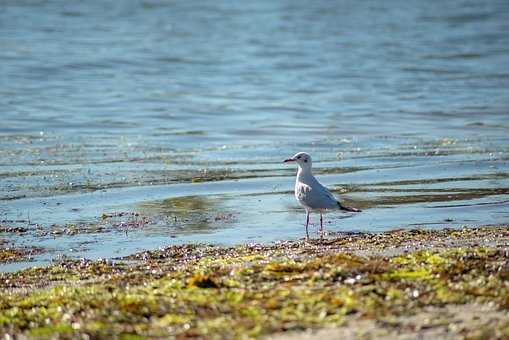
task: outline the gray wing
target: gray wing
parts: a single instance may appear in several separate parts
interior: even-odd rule
[[[329,209],[338,207],[337,201],[330,191],[322,185],[322,184],[315,180],[311,185],[301,184],[300,193],[298,199],[308,206],[313,209]]]

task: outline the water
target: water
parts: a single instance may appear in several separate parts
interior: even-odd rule
[[[251,3],[232,1],[108,1],[90,0],[85,2],[9,0],[0,3],[0,217],[3,226],[23,226],[29,230],[24,234],[2,233],[0,237],[6,245],[43,247],[46,251],[29,262],[1,266],[3,271],[46,262],[58,257],[113,257],[174,243],[201,242],[228,244],[302,238],[304,215],[291,194],[295,169],[280,162],[297,151],[311,152],[319,179],[346,202],[365,210],[359,215],[327,214],[329,231],[376,231],[420,226],[434,228],[508,223],[509,214],[509,3],[505,1],[289,1],[259,1]],[[102,214],[128,214],[110,218]]]

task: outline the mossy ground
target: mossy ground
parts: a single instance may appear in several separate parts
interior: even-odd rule
[[[195,245],[173,246],[162,250],[141,253],[116,261],[67,261],[44,268],[34,268],[12,273],[0,273],[0,333],[33,337],[54,337],[73,338],[83,336],[106,338],[169,337],[206,337],[229,338],[256,337],[290,331],[342,326],[351,319],[376,320],[378,328],[398,328],[402,325],[394,320],[415,315],[427,309],[451,306],[489,305],[503,316],[481,329],[462,329],[460,335],[469,337],[479,334],[502,338],[509,335],[509,318],[505,317],[509,308],[509,233],[506,227],[434,231],[413,230],[376,234],[355,234],[308,242],[284,242],[269,246],[250,245],[227,248]]]

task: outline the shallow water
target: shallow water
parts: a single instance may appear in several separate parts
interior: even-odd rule
[[[372,1],[260,1],[252,3],[229,1],[200,2],[140,1],[105,2],[15,1],[0,3],[0,219],[3,226],[23,226],[29,230],[22,234],[2,233],[0,237],[11,245],[44,247],[47,251],[26,263],[3,265],[3,271],[46,262],[59,256],[84,257],[113,257],[174,243],[193,242],[231,243],[262,242],[303,237],[304,214],[291,194],[295,169],[280,162],[297,151],[308,151],[313,156],[316,175],[341,198],[365,211],[356,215],[334,212],[327,215],[328,231],[380,231],[395,228],[459,226],[508,223],[509,215],[509,5],[507,1],[474,2]],[[139,214],[103,218],[102,214],[123,214]]]

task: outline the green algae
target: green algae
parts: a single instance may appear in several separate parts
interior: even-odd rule
[[[0,263],[16,260],[20,260],[24,258],[25,257],[23,253],[16,249],[8,248],[2,248],[4,249],[0,249]]]
[[[42,253],[45,249],[38,247],[4,247],[0,242],[0,263],[4,263],[24,261],[30,260],[31,256]]]
[[[256,337],[275,333],[341,325],[351,316],[379,320],[411,315],[426,307],[452,304],[491,303],[501,310],[509,309],[508,268],[509,252],[505,247],[467,246],[456,248],[426,249],[386,256],[376,254],[361,256],[344,249],[345,241],[342,237],[323,242],[286,242],[273,245],[250,245],[227,248],[196,245],[173,246],[161,250],[140,253],[118,261],[64,261],[49,267],[0,274],[0,333],[33,337],[55,337],[71,338],[86,335],[93,337],[115,337],[129,339],[140,337],[199,337],[222,338]],[[506,228],[483,228],[454,231],[416,231],[353,235],[348,236],[348,247],[364,248],[371,243],[374,250],[430,239],[445,242],[450,239],[485,238],[506,233]],[[497,334],[507,335],[507,324],[501,324]],[[389,321],[385,327],[393,327]]]

